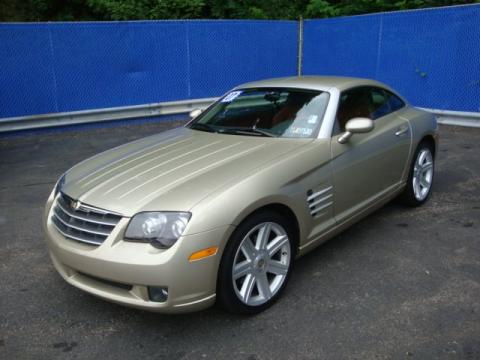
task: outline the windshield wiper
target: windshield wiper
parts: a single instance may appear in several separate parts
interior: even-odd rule
[[[270,137],[276,137],[278,136],[274,134],[264,130],[256,128],[245,127],[241,127],[239,128],[226,128],[221,130],[221,132],[223,132],[228,133],[228,132],[240,134],[249,134],[247,135],[253,134],[261,136]]]
[[[249,135],[254,134],[259,136],[272,137],[277,137],[277,135],[261,129],[255,127],[251,128],[249,127],[227,128],[216,129],[211,125],[197,122],[189,126],[193,129],[210,132],[221,133],[226,133],[245,134]]]
[[[193,129],[210,132],[219,132],[214,127],[208,124],[199,123],[195,123],[189,126],[191,127],[189,128]]]

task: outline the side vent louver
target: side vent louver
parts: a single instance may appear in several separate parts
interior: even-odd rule
[[[330,186],[316,191],[315,192],[311,189],[307,191],[307,203],[310,210],[310,214],[314,217],[320,214],[321,211],[324,210],[333,204],[333,194],[332,189],[334,187]]]

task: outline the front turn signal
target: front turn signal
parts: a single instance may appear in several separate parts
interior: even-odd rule
[[[202,259],[210,256],[214,256],[217,252],[218,251],[218,247],[208,247],[210,248],[203,249],[199,251],[192,253],[188,259],[190,262],[200,260]]]

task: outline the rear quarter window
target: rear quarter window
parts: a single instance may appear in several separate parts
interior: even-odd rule
[[[385,91],[387,95],[390,108],[392,112],[400,109],[404,107],[405,105],[404,101],[399,98],[399,97],[388,91]]]
[[[378,88],[374,88],[371,92],[371,99],[372,103],[371,107],[372,109],[371,114],[371,118],[374,120],[394,112],[400,109],[406,105],[399,97],[387,90],[382,89]]]

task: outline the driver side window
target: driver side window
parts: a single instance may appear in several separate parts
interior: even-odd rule
[[[348,120],[358,117],[363,117],[370,118],[370,90],[366,87],[360,87],[353,89],[349,90],[342,93],[340,99],[336,117],[337,124],[341,132],[345,131],[345,126]]]
[[[344,132],[346,123],[353,118],[360,117],[368,118],[374,120],[389,114],[405,106],[405,103],[395,95],[388,91],[381,88],[373,87],[359,87],[342,92],[337,112],[335,128],[334,133]]]

